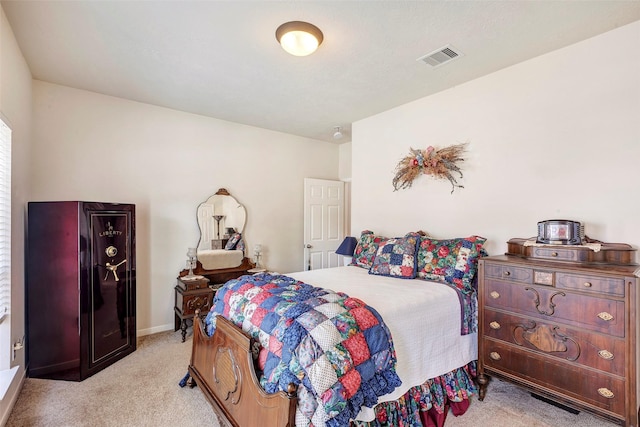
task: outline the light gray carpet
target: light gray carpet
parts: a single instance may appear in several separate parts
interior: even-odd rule
[[[457,417],[449,415],[445,427],[471,427],[480,426],[503,427],[613,427],[617,425],[585,412],[575,415],[569,412],[531,397],[530,393],[522,388],[504,381],[493,379],[490,383],[484,401],[473,400],[468,410],[463,416]]]
[[[219,425],[211,407],[198,388],[179,387],[178,383],[186,374],[191,352],[191,339],[182,344],[180,331],[160,333],[139,338],[136,351],[98,373],[80,382],[59,381],[27,378],[6,426],[55,426],[76,427],[169,426],[200,427],[204,425],[215,427]]]
[[[161,333],[140,338],[135,352],[95,375],[81,382],[56,381],[27,378],[6,426],[106,427],[111,426],[198,427],[202,426],[219,427],[215,414],[199,389],[179,388],[178,383],[186,373],[191,351],[191,341],[189,337],[185,343],[181,342],[180,331]],[[615,425],[585,413],[574,415],[533,398],[523,389],[505,382],[494,380],[490,384],[486,398],[482,403],[473,398],[469,411],[461,417],[449,416],[445,427],[472,427],[481,426],[504,427],[609,427]]]

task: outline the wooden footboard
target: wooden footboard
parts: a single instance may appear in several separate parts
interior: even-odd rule
[[[251,338],[225,318],[218,316],[216,322],[216,330],[213,336],[209,338],[204,329],[204,325],[197,313],[194,319],[193,332],[193,345],[189,373],[203,392],[224,425],[238,427],[264,425],[267,419],[270,426],[294,427],[297,398],[295,386],[290,385],[289,393],[280,392],[268,395],[257,381],[251,353]]]

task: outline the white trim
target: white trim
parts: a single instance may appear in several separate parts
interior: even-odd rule
[[[0,420],[0,426],[5,426],[18,398],[26,377],[26,371],[19,366],[17,366],[12,369],[18,368],[17,375],[14,374],[11,383],[9,381],[8,394],[2,397],[3,404],[6,397],[8,401],[4,407],[5,411]]]
[[[11,340],[11,324],[10,320],[11,308],[11,250],[12,246],[11,235],[12,191],[11,182],[12,156],[11,129],[4,120],[0,120],[0,175],[0,318],[0,346],[3,350],[0,354],[0,372],[10,368]]]
[[[14,366],[13,368],[4,370],[0,370],[0,401],[3,400],[16,374],[18,370],[19,366]]]
[[[140,337],[157,333],[173,330],[174,326],[173,324],[167,324],[163,325],[151,328],[137,330],[137,337]]]

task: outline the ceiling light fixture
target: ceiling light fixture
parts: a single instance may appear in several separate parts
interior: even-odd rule
[[[341,132],[341,128],[340,126],[336,126],[335,128],[334,126],[335,133],[334,131],[333,138],[336,139],[340,139],[343,137],[343,133]]]
[[[276,31],[276,38],[285,51],[295,56],[306,56],[314,52],[323,41],[323,34],[319,28],[309,23],[300,21],[292,21],[283,24],[278,27]]]

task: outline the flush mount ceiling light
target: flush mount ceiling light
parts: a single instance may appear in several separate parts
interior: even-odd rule
[[[276,38],[286,52],[296,56],[306,56],[314,52],[323,41],[323,34],[319,28],[309,23],[300,21],[292,21],[283,24],[278,27],[276,31]]]

